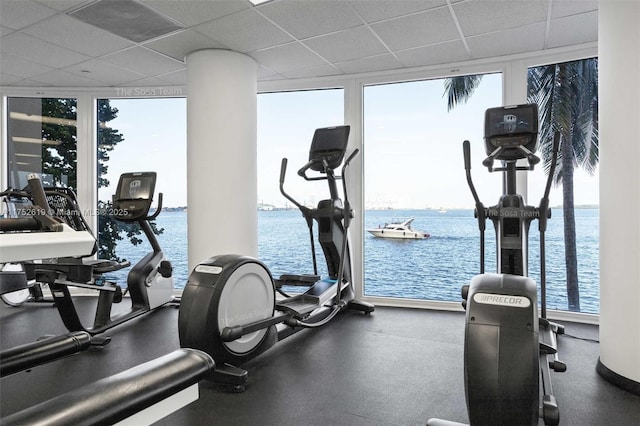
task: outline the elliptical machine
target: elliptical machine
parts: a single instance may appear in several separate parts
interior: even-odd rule
[[[327,180],[330,198],[319,202],[316,208],[306,208],[283,190],[288,159],[282,158],[280,180],[280,192],[300,209],[309,227],[314,268],[314,274],[284,275],[274,281],[268,268],[257,259],[239,255],[219,255],[203,261],[194,268],[182,295],[179,316],[179,337],[181,346],[203,350],[211,355],[217,364],[214,382],[235,386],[236,390],[243,390],[247,380],[247,371],[237,367],[262,353],[279,341],[305,328],[315,328],[326,324],[345,308],[360,311],[366,314],[373,312],[375,306],[355,299],[348,238],[348,230],[353,214],[348,199],[345,173],[350,162],[357,154],[357,149],[343,162],[340,177],[333,172],[342,164],[346,151],[350,126],[320,128],[315,131],[309,154],[309,161],[298,171],[298,175],[308,181]],[[328,278],[322,279],[318,277],[313,232],[314,220],[318,225],[318,238],[327,263]],[[304,293],[276,299],[276,291],[286,296],[281,289],[282,285],[296,285],[310,287]],[[345,205],[339,197],[337,182],[341,179]],[[319,175],[309,176],[308,171],[318,171]]]
[[[516,190],[516,171],[532,171],[540,160],[534,153],[537,147],[538,119],[537,104],[529,104],[487,109],[485,116],[485,149],[488,156],[482,163],[491,172],[504,172],[504,191],[497,205],[486,208],[480,200],[471,178],[470,141],[464,141],[463,150],[467,181],[475,202],[475,212],[480,232],[480,274],[473,277],[470,284],[462,287],[463,306],[466,310],[464,361],[464,374],[467,408],[470,424],[476,426],[537,425],[539,417],[543,418],[546,425],[558,425],[559,411],[551,386],[550,369],[560,373],[566,370],[566,365],[558,360],[556,335],[565,332],[563,327],[547,320],[546,313],[545,236],[547,221],[551,216],[548,198],[554,173],[559,143],[559,133],[554,136],[552,159],[544,194],[538,207],[525,205],[523,198]],[[540,239],[540,316],[538,312],[537,287],[535,281],[528,277],[528,236],[530,225],[534,218],[538,220]],[[485,230],[487,218],[493,222],[496,233],[497,273],[484,273]],[[455,424],[432,418],[427,424],[431,426],[441,426]],[[527,166],[517,165],[518,160],[527,160]],[[502,162],[501,167],[494,167],[495,159]]]

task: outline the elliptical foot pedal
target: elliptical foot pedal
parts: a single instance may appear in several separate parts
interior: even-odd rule
[[[555,360],[549,362],[549,367],[556,372],[566,372],[567,368],[566,363],[556,359],[553,359]]]
[[[230,393],[241,393],[245,391],[248,380],[248,373],[246,370],[227,364],[220,365],[216,365],[214,370],[207,379],[208,381],[213,383],[219,390]]]
[[[92,336],[91,338],[91,342],[89,350],[94,351],[98,351],[102,350],[105,346],[111,342],[111,337],[109,336]]]
[[[311,286],[322,278],[318,275],[312,274],[282,274],[279,279],[275,280],[277,286],[287,285],[292,286]]]
[[[375,309],[374,305],[369,303],[357,300],[351,300],[347,305],[347,309],[359,311],[368,314],[372,313]]]

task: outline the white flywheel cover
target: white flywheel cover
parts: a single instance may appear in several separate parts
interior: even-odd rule
[[[226,283],[221,293],[218,312],[218,324],[221,332],[223,328],[238,325],[245,325],[254,321],[272,317],[274,310],[274,290],[271,278],[267,271],[260,264],[248,262],[243,264],[232,273]],[[261,342],[268,329],[264,329],[243,336],[235,341],[224,343],[228,350],[240,355],[251,351]]]

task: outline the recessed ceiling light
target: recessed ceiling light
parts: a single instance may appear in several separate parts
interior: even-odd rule
[[[254,6],[271,1],[273,0],[249,0]]]

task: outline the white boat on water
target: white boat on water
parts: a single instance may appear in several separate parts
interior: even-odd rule
[[[414,219],[412,218],[401,220],[394,220],[390,223],[386,223],[384,226],[366,230],[368,232],[376,237],[384,238],[407,239],[425,239],[430,237],[430,234],[417,230],[415,230],[410,226]]]

